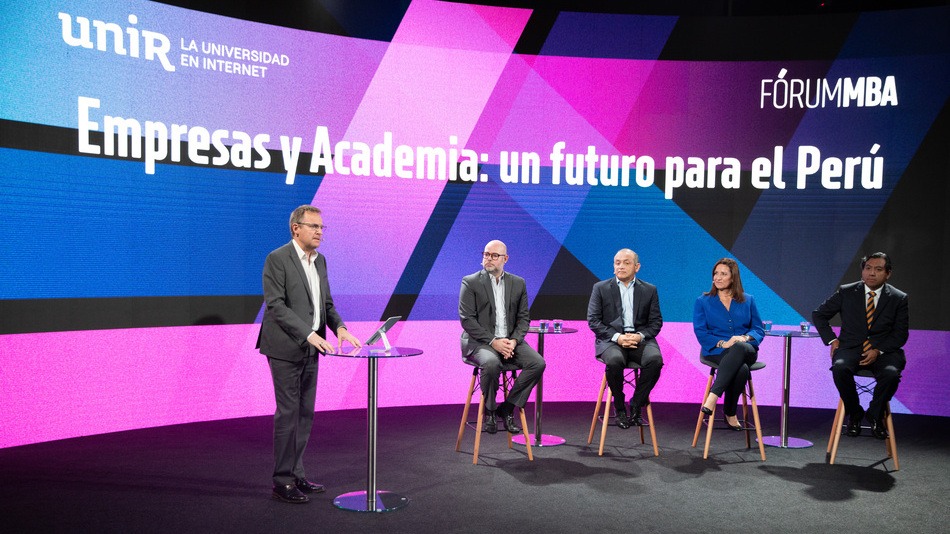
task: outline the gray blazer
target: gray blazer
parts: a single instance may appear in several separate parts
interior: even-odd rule
[[[307,341],[307,337],[314,331],[312,327],[315,309],[309,282],[293,245],[289,243],[271,252],[266,258],[263,273],[263,287],[266,306],[257,345],[261,353],[269,357],[290,361],[300,361],[316,350]],[[344,324],[334,305],[328,281],[325,257],[321,254],[317,256],[316,265],[321,284],[320,295],[321,323],[316,331],[322,337],[326,338],[326,326],[330,327],[334,333]]]
[[[462,278],[459,300],[459,316],[463,331],[461,338],[462,357],[467,357],[474,353],[480,345],[489,345],[495,337],[495,303],[489,274],[484,269]],[[506,304],[507,338],[513,339],[519,344],[523,343],[530,324],[530,320],[525,279],[506,272],[503,279]]]

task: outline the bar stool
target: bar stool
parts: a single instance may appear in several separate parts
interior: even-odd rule
[[[479,386],[480,397],[477,421],[468,421],[469,412],[476,385],[480,383],[481,368],[468,360],[462,359],[465,363],[474,367],[470,384],[463,411],[455,451],[459,452],[466,426],[474,426],[476,434],[473,455],[473,465],[477,464],[479,455],[480,441],[484,420],[484,409],[485,397]],[[519,369],[516,365],[503,363],[500,378],[504,396],[507,397],[507,393],[517,377],[517,373]],[[528,460],[533,462],[533,457],[526,418],[523,409],[519,409],[522,432],[524,436]],[[513,448],[512,441],[512,434],[508,431],[508,449]]]
[[[844,425],[845,411],[843,402],[840,398],[834,418],[827,449],[829,455],[829,464],[834,464],[842,431]],[[899,462],[890,403],[888,402],[885,408],[885,424],[889,435],[885,440],[886,455],[894,461],[894,471],[899,471]],[[855,373],[856,377],[873,378],[870,382],[865,383],[855,382],[859,396],[863,394],[872,395],[876,383],[873,373],[868,369],[860,369]],[[862,426],[862,429],[868,429],[870,426]]]
[[[600,387],[590,428],[587,444],[591,445],[598,419],[602,420],[602,425],[598,455],[603,455],[606,434],[611,407],[612,393],[607,386],[606,369]],[[652,405],[648,403],[646,407],[647,423],[639,428],[641,444],[645,444],[644,427],[648,427],[655,456],[659,456],[658,447],[652,413]],[[624,383],[635,387],[641,366],[634,362],[628,360],[624,374]],[[603,417],[599,417],[601,404],[603,400],[604,412]],[[598,356],[597,360],[604,363]]]
[[[745,431],[747,448],[751,448],[751,432],[754,428],[757,438],[759,451],[762,461],[766,460],[765,450],[762,438],[762,433],[751,374],[746,387],[742,393],[742,409],[743,416],[740,423]],[[710,391],[718,368],[718,363],[701,355],[700,361],[711,368],[701,403],[704,402]],[[707,427],[703,458],[707,459],[715,419],[716,409],[714,405],[712,414],[708,416]],[[691,447],[696,447],[705,414],[700,410]],[[751,372],[767,367],[765,363],[758,361],[749,366]],[[748,404],[751,400],[754,427],[749,427],[748,422]]]

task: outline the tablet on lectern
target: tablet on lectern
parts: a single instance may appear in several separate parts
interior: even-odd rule
[[[385,337],[384,334],[397,322],[402,319],[402,316],[394,316],[387,319],[373,334],[365,343],[367,345],[371,345],[377,342]]]

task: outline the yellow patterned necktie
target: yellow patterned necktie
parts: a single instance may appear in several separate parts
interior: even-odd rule
[[[871,290],[868,294],[866,309],[866,319],[868,330],[869,332],[871,325],[873,316],[875,309],[874,300],[875,292]],[[870,339],[865,339],[863,346],[863,351],[866,352],[871,349]]]

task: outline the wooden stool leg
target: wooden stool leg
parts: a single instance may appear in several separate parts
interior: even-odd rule
[[[610,404],[612,397],[612,392],[607,390],[604,402],[604,410],[602,427],[599,448],[598,455],[602,457],[604,448],[607,427],[609,422]]]
[[[888,437],[886,443],[888,454],[893,460],[894,464],[894,470],[899,471],[899,462],[892,416],[889,402],[886,407],[887,413],[885,420],[888,433]]]
[[[841,427],[843,423],[845,415],[843,400],[839,399],[838,409],[836,413],[835,428],[833,441],[830,453],[829,464],[833,465],[834,464],[839,444],[841,433]]]
[[[701,410],[699,413],[692,443],[692,447],[696,447],[697,445],[701,427],[703,422],[704,415]],[[707,382],[707,384],[700,404],[704,403],[706,398],[711,390],[711,386],[713,382],[713,377],[711,373]]]
[[[502,371],[501,376],[501,382],[503,393],[503,398],[507,399],[509,389],[508,386],[509,382],[506,378],[506,374],[510,371]],[[506,432],[507,438],[507,444],[509,449],[513,449],[513,435],[510,431]],[[511,376],[510,380],[513,382],[516,378],[516,372],[510,370]]]
[[[479,452],[481,434],[483,429],[484,411],[485,396],[483,392],[480,396],[478,415],[478,418],[476,426],[476,430],[475,443],[473,455],[473,465],[477,464]]]
[[[467,423],[468,416],[476,382],[477,370],[473,374],[464,407],[456,444],[455,451],[459,453],[461,443]]]
[[[759,415],[757,407],[757,402],[754,391],[753,383],[751,377],[748,381],[749,396],[751,400],[753,416],[758,444],[762,461],[766,461],[766,457]]]
[[[591,444],[594,436],[596,425],[600,411],[600,407],[607,384],[606,374],[605,372],[597,399],[588,437],[587,444]]]
[[[712,414],[708,415],[707,429],[704,448],[703,458],[706,459],[708,458],[708,452],[711,440],[714,425],[716,410],[716,406],[714,406],[712,410]],[[701,411],[701,416],[703,415]]]
[[[636,390],[635,388],[635,384],[639,377],[639,370],[634,370],[634,377],[633,381],[628,380],[628,375],[625,375],[625,382],[634,386],[634,395]],[[644,429],[643,425],[638,426],[641,444],[645,444],[645,436]],[[650,422],[648,418],[648,425]]]
[[[828,447],[829,460],[829,464],[834,465],[846,416],[843,400],[839,399],[838,406],[835,413],[831,434]],[[886,455],[894,461],[894,471],[899,471],[899,460],[898,456],[892,416],[890,409],[890,403],[885,408],[886,411],[884,420],[888,436],[885,441]]]
[[[648,424],[649,424],[651,439],[655,456],[659,456],[658,447],[652,411],[652,404],[648,404],[646,407]],[[641,428],[641,439],[642,437],[642,426]]]
[[[745,433],[747,449],[751,447],[751,431],[749,430],[748,419],[748,397],[744,389],[742,395],[742,402],[743,416],[741,424],[745,429]]]
[[[840,399],[835,413],[826,451],[826,453],[831,454],[832,448],[836,434],[840,434],[842,414],[843,410],[843,403]]]
[[[531,437],[529,434],[528,427],[524,411],[524,409],[517,409],[520,413],[520,417],[522,428],[522,432],[525,439],[525,443],[527,454],[529,461],[533,461],[533,455],[531,445]]]
[[[711,413],[708,417],[706,438],[705,441],[703,458],[707,460],[709,447],[713,430],[717,406],[715,404]],[[710,373],[709,382],[709,390],[713,382],[713,375]],[[702,412],[700,412],[700,417],[702,417]],[[705,395],[703,401],[705,401]]]
[[[484,422],[485,412],[485,403],[486,399],[484,393],[481,393],[479,398],[478,419],[477,417],[475,442],[473,454],[473,465],[477,465],[480,447],[480,440]],[[471,403],[474,393],[479,371],[477,369],[473,374],[469,389],[467,401],[463,410],[463,414],[456,445],[456,451],[460,450],[460,445],[464,434]],[[527,453],[529,461],[533,461],[533,452],[531,446],[526,417],[523,409],[517,408],[519,412],[522,428],[522,433],[524,434]],[[511,381],[515,380],[517,375],[514,371],[503,371],[502,378],[502,388],[506,399],[508,392],[508,383],[505,379],[505,373],[511,372]],[[512,433],[508,431],[508,447],[513,449],[512,440]]]

